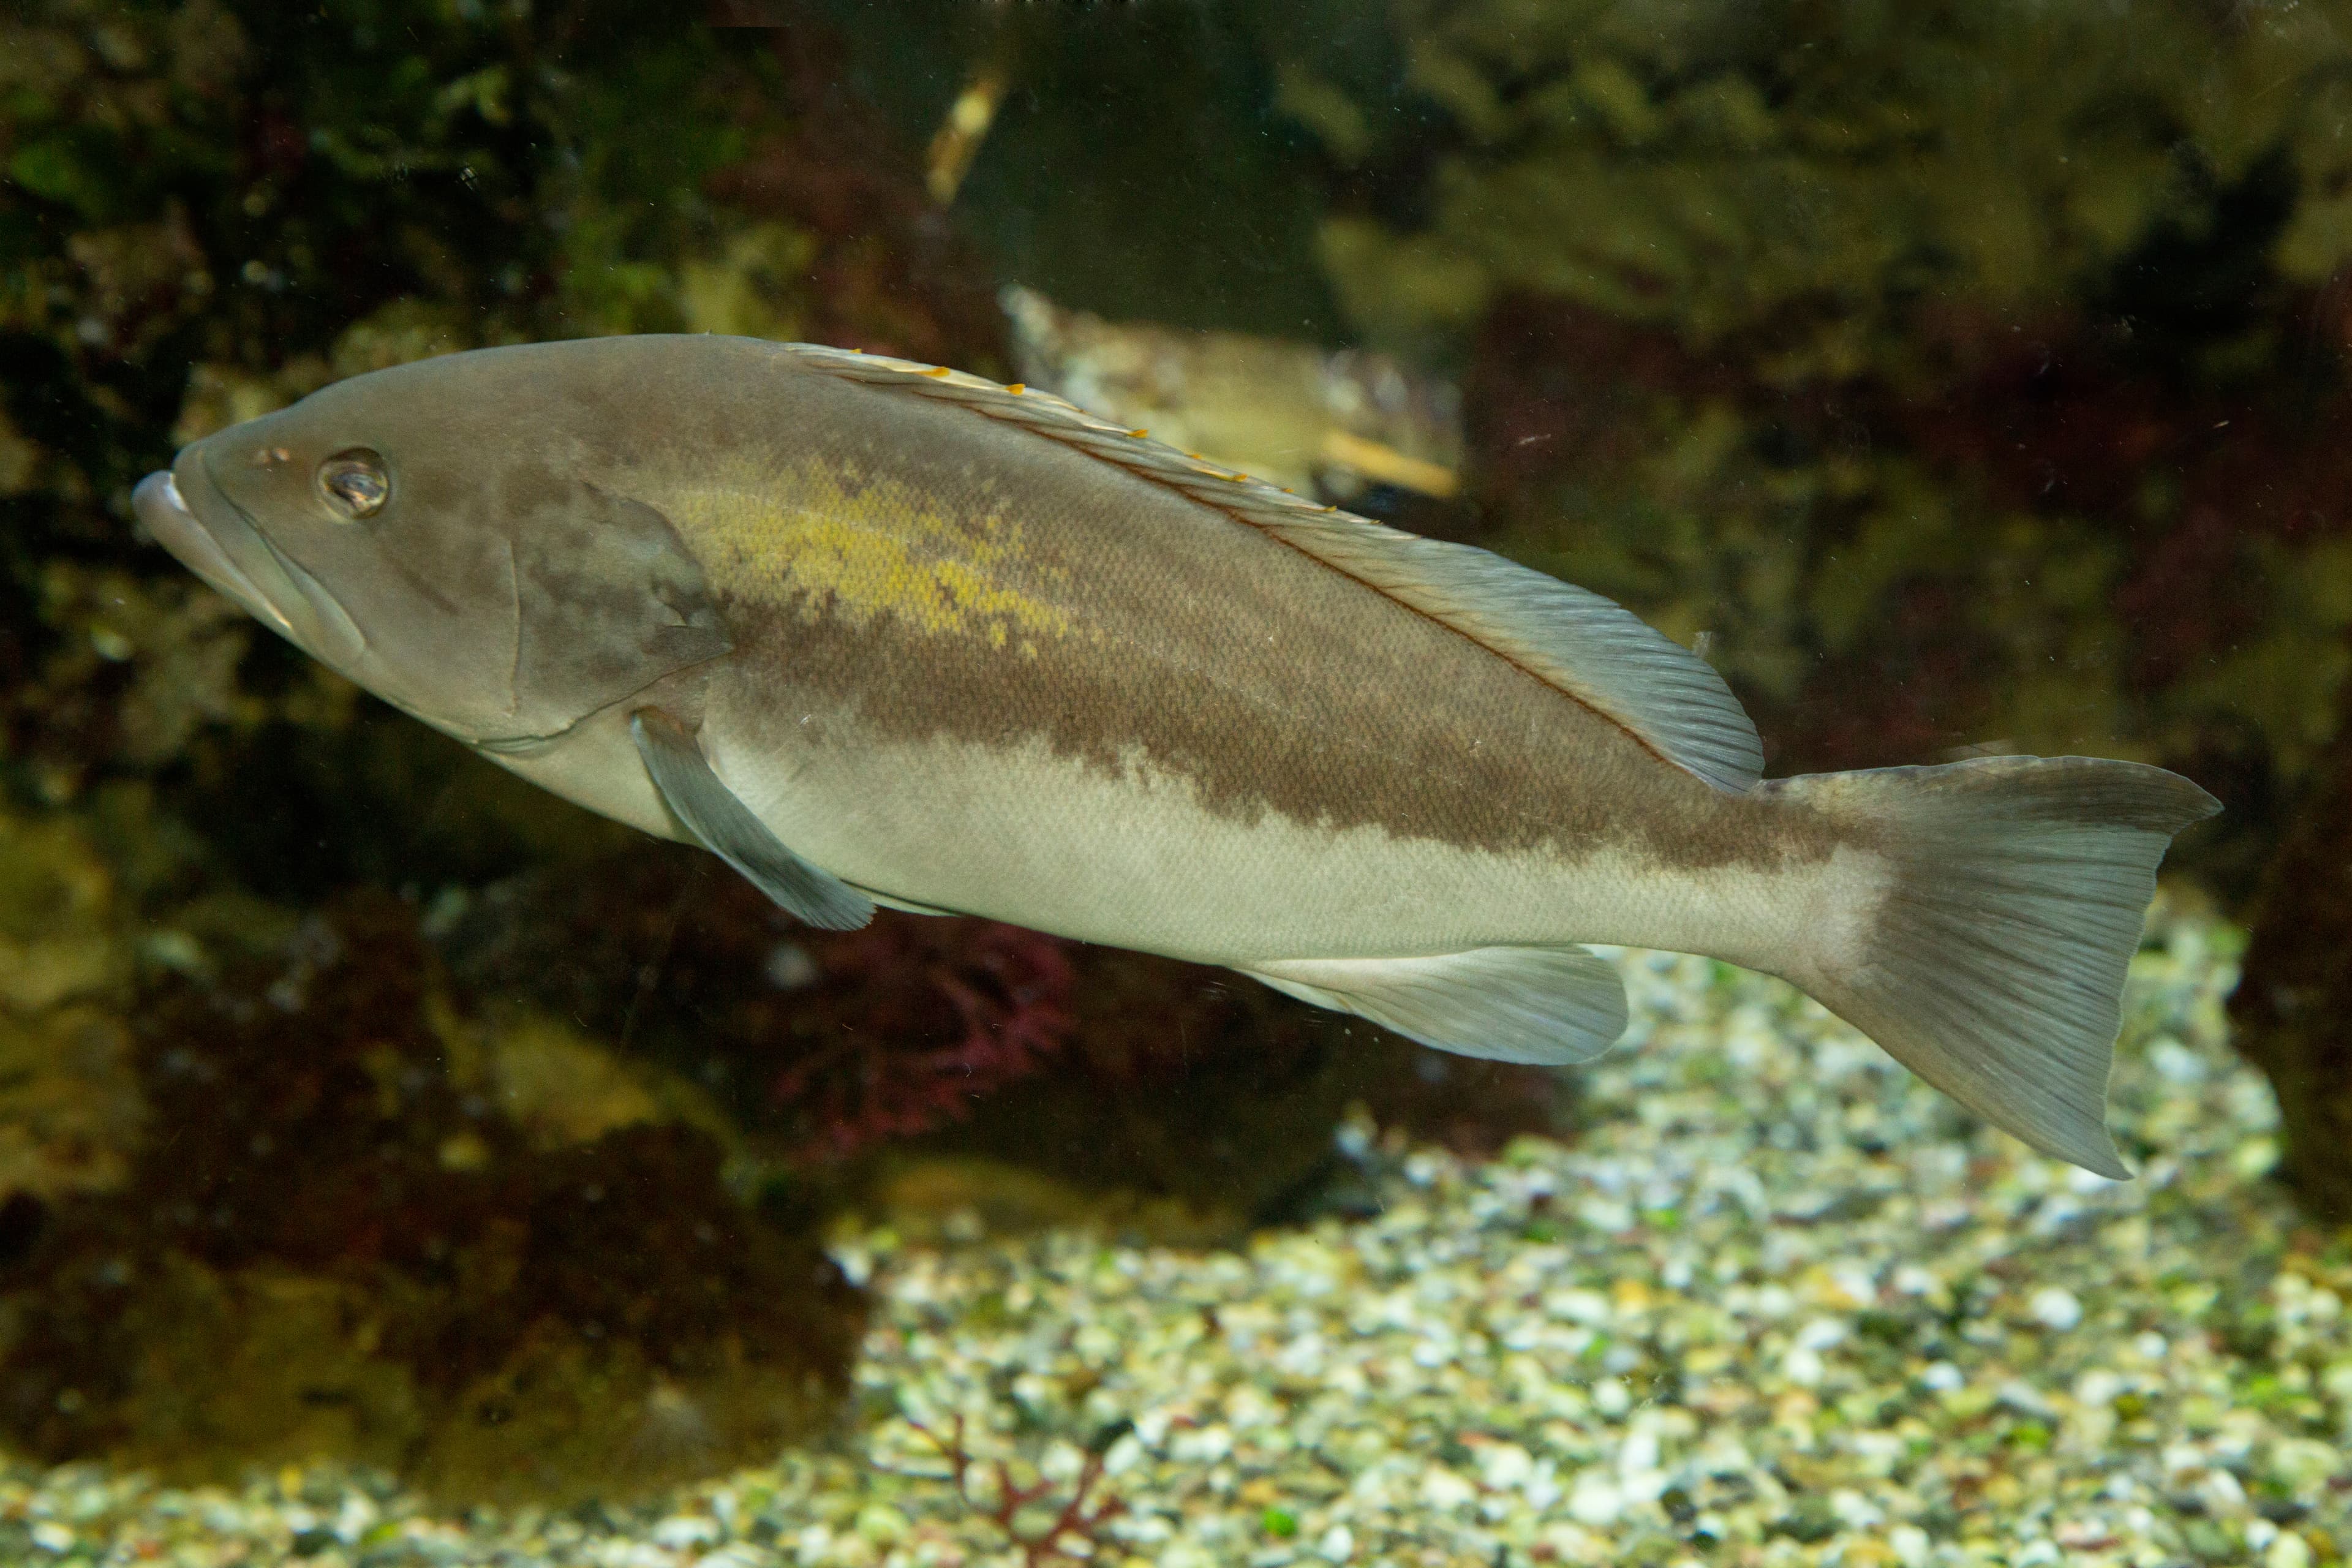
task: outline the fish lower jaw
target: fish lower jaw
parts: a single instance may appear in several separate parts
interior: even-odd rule
[[[299,641],[289,618],[265,596],[248,575],[236,565],[218,539],[188,505],[173,473],[162,469],[142,478],[132,492],[133,510],[143,526],[165,548],[204,583],[289,640]]]

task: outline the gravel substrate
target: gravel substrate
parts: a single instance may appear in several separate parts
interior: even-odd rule
[[[836,1443],[637,1509],[447,1515],[387,1481],[326,1468],[190,1491],[81,1467],[0,1477],[0,1561],[318,1564],[1013,1564],[1060,1561],[1034,1542],[1086,1481],[1064,1549],[1118,1564],[2331,1564],[2352,1542],[2352,1243],[2305,1229],[2273,1184],[2274,1107],[2263,1082],[2228,1053],[2221,1011],[2239,945],[2231,931],[2162,910],[2136,969],[2116,1121],[2141,1178],[2114,1185],[1976,1128],[1853,1034],[1782,986],[1696,959],[1626,953],[1633,1036],[1587,1076],[1587,1131],[1570,1146],[1527,1141],[1485,1166],[1347,1131],[1386,1205],[1377,1218],[1265,1236],[1238,1254],[1129,1247],[1071,1232],[915,1247],[882,1226],[845,1228],[836,1254],[878,1292],[854,1409]],[[997,1460],[1036,1501],[998,1507]]]

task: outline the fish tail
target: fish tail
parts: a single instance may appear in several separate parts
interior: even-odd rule
[[[1927,1081],[2036,1148],[2117,1180],[2128,1177],[2105,1127],[2105,1091],[2127,963],[2137,945],[2158,866],[2177,831],[2221,809],[2218,801],[2190,781],[2155,766],[2103,759],[2000,757],[1951,764],[1802,776],[1758,785],[1757,792],[1811,807],[1839,822],[1875,871],[1863,908],[1843,911],[1787,975]]]

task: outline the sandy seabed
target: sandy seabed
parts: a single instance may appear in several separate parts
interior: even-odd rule
[[[2221,1008],[2242,942],[2230,928],[2161,902],[2133,973],[2113,1121],[2140,1179],[2116,1184],[2041,1157],[1976,1124],[1789,987],[1696,958],[1621,953],[1635,1020],[1625,1045],[1586,1071],[1580,1131],[1569,1142],[1524,1140],[1484,1164],[1404,1144],[1358,1121],[1340,1134],[1381,1195],[1376,1217],[1263,1234],[1240,1251],[1186,1251],[1057,1231],[913,1245],[879,1222],[845,1226],[835,1253],[877,1298],[852,1407],[830,1441],[640,1506],[447,1512],[385,1479],[326,1466],[192,1490],[84,1466],[0,1475],[0,1560],[11,1563],[610,1565],[930,1564],[2333,1564],[2352,1546],[2352,1244],[2304,1225],[2274,1183],[2276,1109],[2264,1082],[2230,1053]]]

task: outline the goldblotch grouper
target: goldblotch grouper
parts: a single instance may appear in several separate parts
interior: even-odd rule
[[[1237,969],[1282,991],[1463,1055],[1551,1065],[1594,1058],[1626,1022],[1622,983],[1587,941],[1697,952],[1787,978],[1967,1107],[2039,1149],[2120,1179],[2103,1110],[2124,976],[2170,837],[2219,806],[2178,774],[2126,761],[2009,757],[1762,781],[1757,731],[1711,667],[1612,602],[1473,547],[1418,538],[1299,498],[1019,386],[857,352],[724,337],[646,335],[478,350],[360,375],[193,444],[135,491],[140,519],[200,577],[323,663],[530,781],[649,833],[704,845],[812,925],[857,927],[877,906],[972,915]]]

